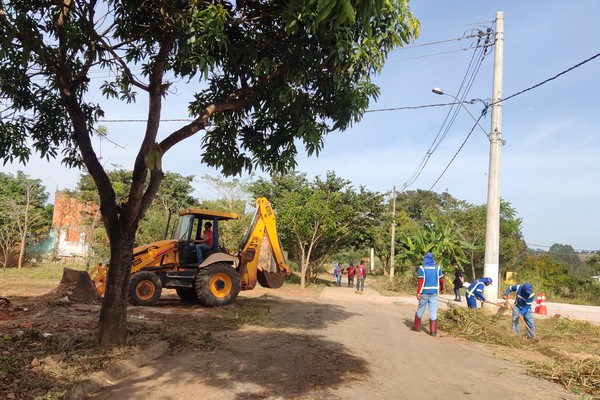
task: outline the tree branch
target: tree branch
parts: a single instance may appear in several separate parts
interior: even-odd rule
[[[213,114],[228,110],[235,110],[241,108],[246,102],[246,98],[240,98],[240,92],[248,92],[252,90],[252,88],[248,88],[247,90],[243,90],[238,93],[233,94],[229,96],[229,100],[219,103],[215,103],[208,105],[200,116],[190,123],[177,130],[172,133],[159,144],[164,153],[178,143],[187,138],[192,136],[202,129],[204,129],[210,125],[210,120]]]
[[[161,45],[159,51],[156,56],[150,77],[148,89],[149,99],[148,120],[144,137],[135,161],[129,197],[137,199],[141,197],[144,199],[138,204],[138,209],[131,210],[137,221],[144,215],[158,189],[163,178],[162,172],[156,171],[151,171],[151,181],[149,186],[143,194],[147,170],[144,161],[146,155],[156,141],[157,134],[160,124],[162,101],[166,85],[163,81],[165,66],[175,38],[172,36],[165,39]]]

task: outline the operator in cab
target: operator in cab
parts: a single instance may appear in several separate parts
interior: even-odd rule
[[[198,263],[202,262],[203,258],[203,251],[212,249],[213,245],[213,239],[212,222],[205,222],[204,227],[203,236],[201,240],[194,240],[196,251],[197,259]]]

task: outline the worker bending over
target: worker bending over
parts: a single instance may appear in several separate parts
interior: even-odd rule
[[[467,288],[465,295],[468,307],[476,309],[477,307],[477,298],[482,302],[482,306],[485,301],[486,301],[483,295],[483,290],[484,286],[489,286],[493,282],[492,278],[486,277],[478,279]]]
[[[535,297],[534,291],[529,283],[525,283],[522,285],[512,285],[505,291],[502,297],[507,301],[509,296],[510,292],[516,292],[516,299],[513,307],[512,320],[512,329],[515,333],[519,334],[519,319],[523,318],[528,336],[531,339],[535,339],[535,328],[531,308],[533,304]]]

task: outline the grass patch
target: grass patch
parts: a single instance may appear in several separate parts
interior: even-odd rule
[[[39,293],[56,287],[60,281],[65,267],[80,270],[85,270],[85,266],[81,265],[67,265],[48,262],[37,265],[24,267],[20,269],[14,268],[2,268],[0,271],[0,296],[5,296],[26,294],[30,292]]]
[[[414,295],[416,288],[416,280],[412,275],[408,274],[402,275],[395,275],[391,281],[388,275],[368,275],[366,281],[370,287],[385,296]]]
[[[524,338],[524,332],[520,337],[511,331],[510,311],[505,314],[492,314],[482,309],[472,310],[451,305],[448,309],[440,313],[439,320],[440,328],[451,334],[484,343],[540,353],[544,361],[523,360],[529,374],[558,383],[574,393],[589,398],[598,398],[600,394],[600,327],[586,322],[574,321],[568,319],[552,318],[536,320],[537,341],[533,342]],[[525,332],[522,325],[520,331]]]

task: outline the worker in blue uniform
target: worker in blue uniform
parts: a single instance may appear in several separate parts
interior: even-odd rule
[[[443,293],[444,286],[443,273],[442,268],[435,263],[433,254],[429,252],[425,255],[423,265],[418,268],[418,284],[416,296],[419,301],[414,321],[413,330],[417,331],[421,331],[421,319],[427,306],[429,309],[429,321],[430,333],[433,337],[437,335],[437,307],[438,293]]]
[[[483,295],[483,290],[485,286],[489,286],[493,282],[492,278],[486,277],[478,279],[467,288],[465,295],[468,307],[471,308],[477,308],[477,299],[479,299],[482,303],[486,301]]]
[[[522,317],[526,325],[528,337],[531,339],[535,339],[535,328],[531,308],[535,299],[535,294],[530,284],[527,282],[521,285],[513,285],[506,289],[502,297],[507,301],[511,292],[516,292],[516,299],[513,307],[512,320],[512,329],[515,333],[519,334],[519,319]]]

